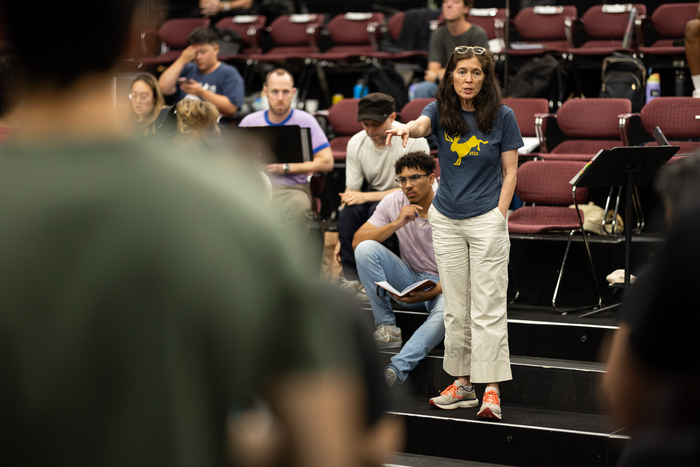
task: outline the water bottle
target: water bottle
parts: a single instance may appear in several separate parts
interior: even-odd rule
[[[357,84],[353,87],[353,96],[355,99],[359,99],[367,95],[369,92],[368,86],[365,84],[363,80],[358,80]]]
[[[353,88],[353,96],[355,99],[359,99],[363,96],[362,95],[364,84],[362,80],[359,80]]]
[[[646,85],[646,104],[655,98],[660,97],[660,77],[659,73],[654,73],[649,76]]]

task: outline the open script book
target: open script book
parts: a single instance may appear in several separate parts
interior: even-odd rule
[[[396,295],[402,297],[415,290],[420,290],[422,291],[430,289],[437,284],[431,280],[427,279],[412,284],[406,287],[403,291],[399,292],[386,281],[375,282],[375,284]]]

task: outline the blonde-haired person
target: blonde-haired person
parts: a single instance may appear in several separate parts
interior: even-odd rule
[[[177,104],[177,122],[178,132],[182,135],[192,137],[200,137],[213,134],[217,136],[221,134],[218,124],[220,113],[214,105],[208,102],[196,99],[184,99]]]
[[[156,78],[151,73],[145,73],[136,77],[132,84],[129,96],[130,100],[130,105],[128,111],[128,118],[130,123],[140,132],[145,136],[153,135],[156,131],[156,123],[164,106],[164,99]]]

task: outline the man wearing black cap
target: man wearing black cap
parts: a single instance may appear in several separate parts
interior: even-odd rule
[[[387,129],[394,128],[396,115],[394,98],[382,93],[371,93],[360,100],[358,107],[358,121],[362,123],[363,131],[356,134],[350,139],[347,146],[346,169],[346,191],[340,195],[343,206],[338,222],[339,240],[335,252],[336,261],[342,265],[345,280],[359,290],[360,284],[357,272],[352,244],[354,234],[372,215],[377,205],[385,196],[399,188],[395,182],[394,164],[402,156],[411,152],[430,152],[428,142],[423,138],[409,140],[408,146],[404,148],[402,144],[393,144],[389,147],[385,145]],[[386,241],[391,242],[391,238]]]

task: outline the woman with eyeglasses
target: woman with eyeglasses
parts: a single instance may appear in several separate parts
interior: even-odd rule
[[[445,301],[445,345],[444,370],[457,379],[441,395],[430,400],[431,405],[444,409],[476,407],[478,402],[472,383],[483,383],[487,385],[478,417],[502,419],[499,382],[511,380],[511,375],[506,319],[509,251],[510,247],[506,215],[515,190],[518,156],[517,149],[524,145],[512,110],[503,104],[499,82],[495,74],[495,63],[490,53],[483,47],[458,46],[451,54],[437,92],[437,100],[426,106],[420,117],[400,128],[388,130],[387,145],[393,135],[402,137],[404,146],[409,139],[436,134],[441,170],[441,183],[428,213],[433,235],[434,248]]]
[[[128,114],[129,121],[139,132],[145,136],[153,135],[156,131],[156,123],[164,106],[164,99],[160,89],[156,78],[150,73],[146,73],[136,77],[132,84],[131,91],[129,95],[130,103]]]

